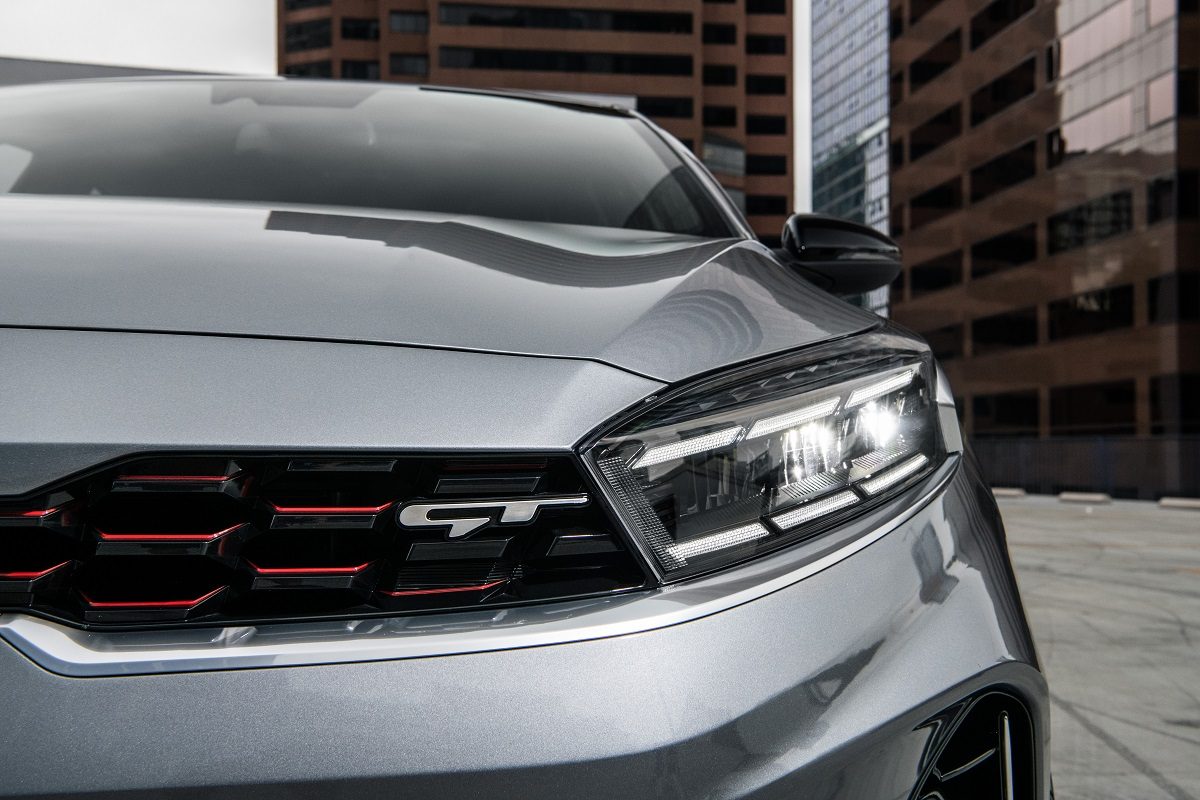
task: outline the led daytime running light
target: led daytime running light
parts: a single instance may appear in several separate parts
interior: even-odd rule
[[[680,441],[651,447],[631,464],[632,469],[644,468],[727,446],[734,443],[745,429],[739,426],[684,439]]]
[[[750,440],[790,428],[797,427],[807,422],[831,415],[837,408],[841,398],[836,397],[829,400],[793,411],[761,419],[755,422],[746,438]]]
[[[857,389],[852,392],[847,403],[847,409],[857,406],[911,384],[916,371],[910,368],[877,382]]]
[[[858,485],[870,494],[876,494],[910,476],[925,466],[929,459],[923,454],[917,454],[900,465],[885,472],[874,478],[862,482]]]
[[[769,531],[758,522],[722,531],[669,546],[668,551],[670,555],[685,562],[689,558],[751,542],[769,536]]]
[[[807,503],[797,508],[771,517],[771,521],[781,529],[786,530],[793,528],[828,514],[851,506],[859,502],[859,496],[854,491],[843,491],[831,496]]]

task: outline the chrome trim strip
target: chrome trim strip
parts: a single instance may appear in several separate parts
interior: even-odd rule
[[[0,614],[0,637],[41,667],[71,677],[121,676],[388,660],[462,654],[570,643],[649,631],[692,621],[760,598],[798,582],[849,558],[905,523],[941,493],[957,472],[960,458],[952,455],[928,480],[847,527],[731,570],[646,592],[595,599],[512,608],[405,617],[238,627],[126,632],[88,632],[23,614]]]

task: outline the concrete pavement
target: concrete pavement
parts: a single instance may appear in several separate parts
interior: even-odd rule
[[[1049,496],[999,500],[1022,593],[1050,685],[1052,700],[1051,760],[1057,800],[1200,800],[1200,511],[1160,509],[1152,503],[1131,501],[1091,506],[1063,503]]]

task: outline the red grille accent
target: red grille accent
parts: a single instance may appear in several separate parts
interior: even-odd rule
[[[64,561],[48,568],[34,571],[20,571],[0,572],[0,578],[10,580],[27,580],[32,581],[48,575],[66,566],[72,562]]]
[[[39,496],[0,501],[0,610],[23,610],[83,626],[263,623],[275,620],[356,618],[590,596],[646,586],[647,576],[614,529],[602,505],[546,507],[529,523],[500,523],[501,508],[488,506],[472,514],[493,520],[460,539],[448,539],[449,526],[402,528],[394,511],[412,502],[453,503],[593,494],[571,456],[360,456],[306,454],[144,457],[63,481]],[[599,541],[593,552],[554,546],[563,536]]]
[[[263,575],[290,576],[325,576],[354,575],[362,572],[372,565],[370,561],[356,566],[342,567],[292,567],[266,568],[247,562],[250,567],[258,574]]]
[[[117,477],[117,481],[146,482],[214,482],[218,483],[231,480],[236,476],[230,475],[215,476],[207,475],[122,475]]]
[[[242,528],[243,524],[239,523],[212,533],[115,533],[105,532],[97,529],[96,532],[100,539],[107,542],[211,542],[228,535]]]
[[[112,609],[116,610],[143,609],[187,609],[194,608],[214,597],[227,587],[220,586],[195,599],[173,600],[127,601],[98,601],[90,598],[81,592],[80,596],[89,607],[96,609]]]
[[[380,513],[393,504],[389,502],[379,506],[369,507],[327,506],[304,506],[288,507],[276,505],[271,506],[277,514],[294,515],[338,516],[349,515],[371,515]]]
[[[0,512],[0,518],[17,519],[31,519],[44,518],[52,515],[60,509],[54,508],[43,509],[14,512]]]
[[[382,593],[392,597],[422,596],[431,595],[483,591],[502,585],[505,580],[498,580],[475,586],[462,586],[404,590],[387,590]]]

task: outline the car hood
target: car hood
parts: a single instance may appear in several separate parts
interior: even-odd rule
[[[715,240],[648,232],[377,211],[106,198],[0,195],[0,326],[114,330],[348,341],[594,360],[667,382],[771,353],[804,346],[873,327],[878,318],[829,296],[778,265],[759,243],[737,239]]]

